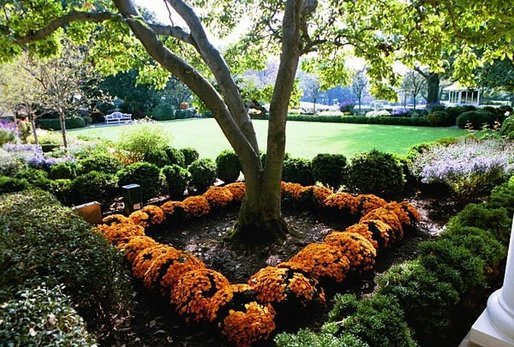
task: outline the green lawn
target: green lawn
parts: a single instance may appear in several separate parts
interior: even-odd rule
[[[349,157],[374,148],[392,153],[405,154],[411,146],[418,143],[432,141],[440,138],[464,135],[466,131],[454,128],[439,128],[404,126],[331,123],[299,122],[290,121],[287,125],[287,138],[286,151],[296,157],[311,158],[319,153],[341,153]],[[221,150],[231,148],[214,119],[187,119],[171,121],[160,122],[170,136],[171,144],[175,147],[180,148],[188,146],[196,148],[202,157],[215,158]],[[76,136],[83,135],[114,140],[118,139],[122,129],[125,125],[113,126],[70,130],[69,133]],[[267,121],[261,120],[253,120],[256,130],[261,150],[265,151],[267,127]]]

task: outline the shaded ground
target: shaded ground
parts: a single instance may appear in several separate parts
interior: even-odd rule
[[[268,265],[274,265],[289,258],[308,243],[321,241],[333,229],[343,230],[350,223],[306,212],[301,213],[285,210],[284,215],[289,225],[299,234],[301,238],[289,237],[283,243],[249,251],[232,249],[225,239],[237,217],[237,210],[233,208],[225,211],[212,214],[205,218],[193,221],[187,224],[154,231],[148,234],[160,242],[170,244],[177,248],[186,249],[202,259],[208,267],[221,272],[233,283],[243,283],[259,269]],[[206,326],[192,325],[188,326],[175,314],[171,305],[158,293],[153,293],[143,288],[139,283],[135,282],[135,307],[132,320],[118,334],[117,345],[134,346],[225,346],[226,344],[215,325]],[[375,274],[369,274],[358,278],[348,279],[336,288],[328,288],[328,304],[324,307],[317,307],[295,319],[279,326],[278,331],[295,331],[301,327],[318,328],[326,319],[327,314],[331,307],[330,301],[335,291],[342,293],[368,294],[372,292],[375,286],[374,278]],[[438,232],[439,224],[423,220],[420,231],[410,234],[399,244],[390,250],[382,251],[377,259],[376,274],[382,273],[394,264],[416,256],[416,249],[419,242]],[[413,201],[421,210],[422,214],[427,214],[419,201]]]

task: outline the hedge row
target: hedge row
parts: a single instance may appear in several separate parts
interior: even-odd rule
[[[417,126],[431,126],[430,122],[424,117],[394,117],[384,116],[376,117],[354,116],[315,116],[293,115],[288,115],[287,120],[292,121],[318,122],[341,123],[366,124],[398,125]]]
[[[71,301],[81,316],[85,318],[90,328],[97,331],[104,329],[103,333],[109,333],[114,323],[115,316],[124,315],[130,306],[131,298],[131,284],[122,259],[116,250],[109,245],[100,234],[92,232],[91,226],[69,209],[61,206],[49,193],[41,191],[26,191],[22,193],[0,195],[0,267],[0,302],[16,299],[16,293],[25,290],[31,291],[44,282],[49,289],[64,284],[64,293],[69,296]],[[7,333],[15,340],[26,336],[27,332],[15,330]],[[12,316],[8,319],[16,326],[16,316]],[[62,308],[68,316],[66,304]],[[12,315],[20,315],[19,311],[13,311]],[[26,323],[23,329],[30,328]],[[26,343],[20,339],[21,345]],[[78,325],[76,329],[83,330]]]
[[[511,223],[511,217],[514,212],[514,177],[510,181],[494,189],[487,202],[480,204],[470,204],[450,221],[446,229],[439,239],[424,242],[419,245],[419,255],[416,259],[394,266],[379,279],[377,294],[370,298],[360,300],[353,296],[336,296],[334,309],[330,312],[328,321],[318,334],[303,330],[297,334],[282,334],[276,338],[278,346],[287,346],[290,342],[297,346],[312,346],[314,342],[330,340],[340,342],[346,341],[348,334],[357,335],[359,344],[349,344],[349,346],[396,346],[416,346],[413,336],[424,345],[440,345],[446,336],[452,333],[452,317],[462,320],[462,308],[476,305],[477,299],[483,301],[489,285],[488,281],[498,273],[505,258]]]
[[[58,119],[37,119],[37,124],[40,128],[44,129],[57,130],[61,130],[60,120]],[[86,124],[85,120],[81,117],[78,117],[74,118],[68,118],[65,120],[65,124],[67,129],[81,128],[86,126]]]
[[[178,314],[188,321],[203,323],[217,322],[223,333],[234,345],[247,346],[255,342],[267,339],[275,329],[275,315],[286,312],[291,305],[304,307],[312,304],[325,302],[324,292],[319,281],[342,282],[350,272],[372,271],[378,247],[389,247],[402,238],[405,228],[411,228],[419,217],[415,209],[407,203],[388,203],[375,196],[355,196],[343,193],[335,194],[327,188],[313,186],[305,187],[298,184],[282,182],[282,195],[299,203],[315,204],[320,208],[334,210],[341,218],[347,215],[362,216],[359,223],[348,228],[345,232],[333,231],[325,239],[323,243],[313,243],[301,250],[288,261],[277,265],[264,268],[252,275],[246,284],[232,284],[220,273],[206,268],[202,261],[190,254],[167,245],[160,244],[145,235],[145,228],[163,223],[165,219],[191,218],[204,216],[212,210],[222,208],[234,202],[241,202],[245,193],[245,186],[241,183],[234,183],[225,187],[211,187],[204,195],[190,197],[182,201],[170,201],[159,207],[149,205],[127,217],[116,215],[106,217],[100,229],[108,240],[125,253],[125,257],[131,262],[134,276],[142,281],[147,288],[160,290],[164,295],[168,295]]]

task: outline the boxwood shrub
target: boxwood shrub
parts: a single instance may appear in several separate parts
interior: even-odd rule
[[[114,156],[106,154],[95,154],[95,155],[83,158],[78,163],[79,173],[82,174],[88,173],[92,171],[98,171],[100,172],[114,174],[119,171],[122,167],[120,160]]]
[[[93,231],[91,226],[68,208],[61,206],[49,193],[41,191],[26,191],[22,193],[7,194],[0,196],[0,224],[3,231],[0,236],[0,301],[12,299],[17,291],[45,282],[50,288],[62,283],[65,287],[65,293],[70,296],[74,306],[92,329],[102,328],[111,329],[114,315],[125,314],[131,299],[131,287],[129,274],[124,264],[122,256],[98,233]]]
[[[143,157],[143,161],[156,165],[156,166],[161,168],[167,165],[170,165],[170,161],[164,147],[158,147],[145,152]]]
[[[60,120],[57,118],[53,119],[38,119],[37,122],[38,126],[43,129],[60,130],[61,130]],[[66,118],[65,123],[66,129],[68,129],[81,128],[86,126],[86,124],[83,118],[81,117],[77,117],[73,118]]]
[[[505,116],[482,110],[477,110],[475,111],[471,111],[465,112],[461,114],[457,117],[457,125],[461,128],[465,128],[467,125],[469,123],[473,129],[481,129],[484,125],[493,126],[494,122],[497,121],[501,124]]]
[[[235,182],[238,178],[242,169],[240,164],[239,159],[235,152],[230,150],[224,150],[216,157],[217,177],[226,183],[230,183]]]
[[[79,176],[73,180],[70,187],[72,200],[73,204],[77,205],[94,201],[98,201],[104,207],[108,207],[113,201],[117,194],[118,190],[116,186],[116,176],[112,174],[96,171],[92,171]]]
[[[199,159],[193,162],[188,168],[188,170],[191,174],[192,178],[191,182],[198,191],[202,192],[204,191],[215,182],[216,176],[216,165],[214,161],[210,159],[205,158],[203,159]]]
[[[503,121],[502,125],[500,129],[500,135],[505,136],[511,139],[514,139],[514,115],[511,115]]]
[[[406,181],[404,176],[402,164],[391,154],[380,152],[376,150],[359,155],[353,158],[348,169],[347,186],[354,192],[375,194],[381,196],[394,196],[401,195],[405,186]]]
[[[72,161],[65,161],[51,166],[49,174],[50,179],[72,179],[76,177],[77,175],[77,168],[78,168],[76,163]]]
[[[347,160],[345,156],[341,154],[327,154],[325,153],[316,155],[312,160],[312,171],[314,180],[332,188],[337,189],[345,183],[346,170],[347,166]]]
[[[24,179],[13,178],[5,176],[0,176],[0,194],[5,193],[18,192],[26,189],[30,186],[29,185],[28,181]]]
[[[186,160],[185,155],[182,151],[177,149],[170,146],[165,146],[164,149],[167,156],[169,165],[178,165],[182,167],[186,167]]]
[[[166,184],[167,189],[169,194],[172,199],[180,200],[183,198],[185,189],[187,188],[188,184],[191,179],[191,175],[188,170],[178,165],[174,164],[175,165],[166,166],[162,169],[162,173],[165,178]]]
[[[143,198],[145,201],[158,196],[161,190],[161,179],[159,167],[153,164],[145,162],[139,162],[127,166],[117,173],[118,179],[118,186],[121,187],[130,184],[140,184]]]
[[[298,183],[302,185],[310,185],[314,184],[314,181],[312,169],[312,165],[310,160],[301,158],[288,158],[284,160],[283,168],[283,172],[282,179],[287,182],[291,182]]]
[[[199,159],[199,154],[197,150],[193,148],[189,147],[188,147],[180,149],[180,150],[184,156],[184,166],[187,167],[192,163],[197,160]]]
[[[172,105],[168,103],[160,103],[152,110],[151,114],[151,118],[158,121],[172,120],[176,118],[175,117],[174,110]]]

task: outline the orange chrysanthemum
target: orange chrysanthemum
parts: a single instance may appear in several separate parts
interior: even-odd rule
[[[230,204],[234,199],[233,195],[229,189],[225,187],[217,187],[213,186],[208,189],[203,195],[207,200],[211,208],[215,209],[219,208],[223,208]]]
[[[227,338],[230,341],[239,347],[248,347],[256,342],[268,339],[276,327],[274,322],[275,312],[271,305],[261,305],[255,302],[252,302],[245,305],[244,310],[230,310],[228,316],[222,321],[221,326],[222,332]]]
[[[327,197],[334,193],[333,191],[325,187],[315,186],[306,186],[300,190],[299,195],[299,202],[303,204],[307,208],[312,206],[316,208],[324,207],[324,202]]]
[[[225,286],[218,290],[213,296],[211,302],[209,313],[209,321],[214,321],[219,318],[221,319],[225,317],[218,317],[219,313],[227,312],[228,310],[241,303],[241,301],[245,302],[249,302],[254,300],[254,291],[249,285],[245,284],[230,284],[232,285]]]
[[[366,225],[367,229],[371,232],[373,236],[373,240],[374,240],[378,243],[378,247],[385,248],[390,247],[394,243],[395,239],[395,233],[392,227],[386,223],[380,220],[363,220],[357,224],[362,224]]]
[[[132,223],[131,219],[120,214],[112,214],[114,215],[110,215],[103,218],[102,221],[103,224],[109,226],[114,223]]]
[[[393,231],[389,236],[392,242],[395,242],[403,238],[403,229],[402,224],[400,220],[395,212],[384,207],[373,210],[360,219],[361,222],[372,220],[377,220],[381,221],[385,223],[391,227]]]
[[[359,213],[359,206],[358,202],[354,196],[350,194],[346,193],[335,193],[328,196],[324,201],[324,205],[328,208],[336,210],[345,214],[354,215]]]
[[[235,182],[229,184],[224,187],[228,189],[229,189],[233,196],[233,200],[236,202],[242,202],[246,194],[246,187],[244,182]]]
[[[134,223],[142,226],[146,228],[151,225],[155,225],[160,224],[164,221],[165,217],[164,211],[160,207],[153,205],[147,205],[140,210],[133,212],[129,217]]]
[[[370,241],[360,234],[347,232],[331,232],[324,240],[324,242],[337,248],[349,259],[351,268],[356,269],[359,271],[368,271],[373,269],[375,262],[376,254],[376,250]]]
[[[361,235],[369,241],[370,241],[375,249],[378,249],[378,241],[374,239],[373,233],[369,229],[367,224],[363,223],[357,223],[352,225],[345,229],[345,232],[351,233],[355,233]]]
[[[138,225],[130,223],[114,223],[109,226],[103,225],[98,228],[109,242],[116,246],[126,243],[130,240],[131,237],[144,235],[144,228]]]
[[[301,185],[297,183],[291,183],[281,181],[281,190],[282,198],[293,201],[298,201],[300,197],[300,194],[304,187]]]
[[[408,213],[410,220],[410,225],[412,226],[414,225],[421,220],[421,217],[419,211],[411,204],[406,201],[404,201],[400,203],[401,207]]]
[[[171,290],[171,303],[176,306],[177,313],[188,321],[203,322],[208,322],[212,321],[213,306],[220,302],[212,297],[223,287],[229,286],[229,282],[221,273],[208,269],[199,269],[185,273],[175,287]]]
[[[130,262],[133,263],[138,254],[142,251],[146,249],[157,245],[158,244],[154,239],[147,236],[136,236],[131,238],[128,242],[118,247],[124,254],[126,259]]]
[[[344,280],[350,267],[350,263],[347,257],[343,255],[341,251],[336,247],[326,244],[311,243],[301,250],[287,262],[277,265],[280,267],[284,267],[305,272],[315,279],[326,278],[332,279],[339,283]]]
[[[133,276],[139,279],[144,279],[145,274],[152,265],[154,261],[162,255],[167,253],[170,249],[174,249],[173,247],[157,243],[156,245],[145,249],[140,252],[136,257],[133,262],[132,269]]]
[[[360,194],[355,197],[355,198],[357,202],[360,215],[363,216],[375,209],[382,207],[388,203],[383,199],[375,195],[371,194]]]
[[[201,217],[209,214],[210,210],[209,204],[206,198],[202,196],[193,196],[186,198],[183,202],[184,207],[185,211],[187,217]]]

